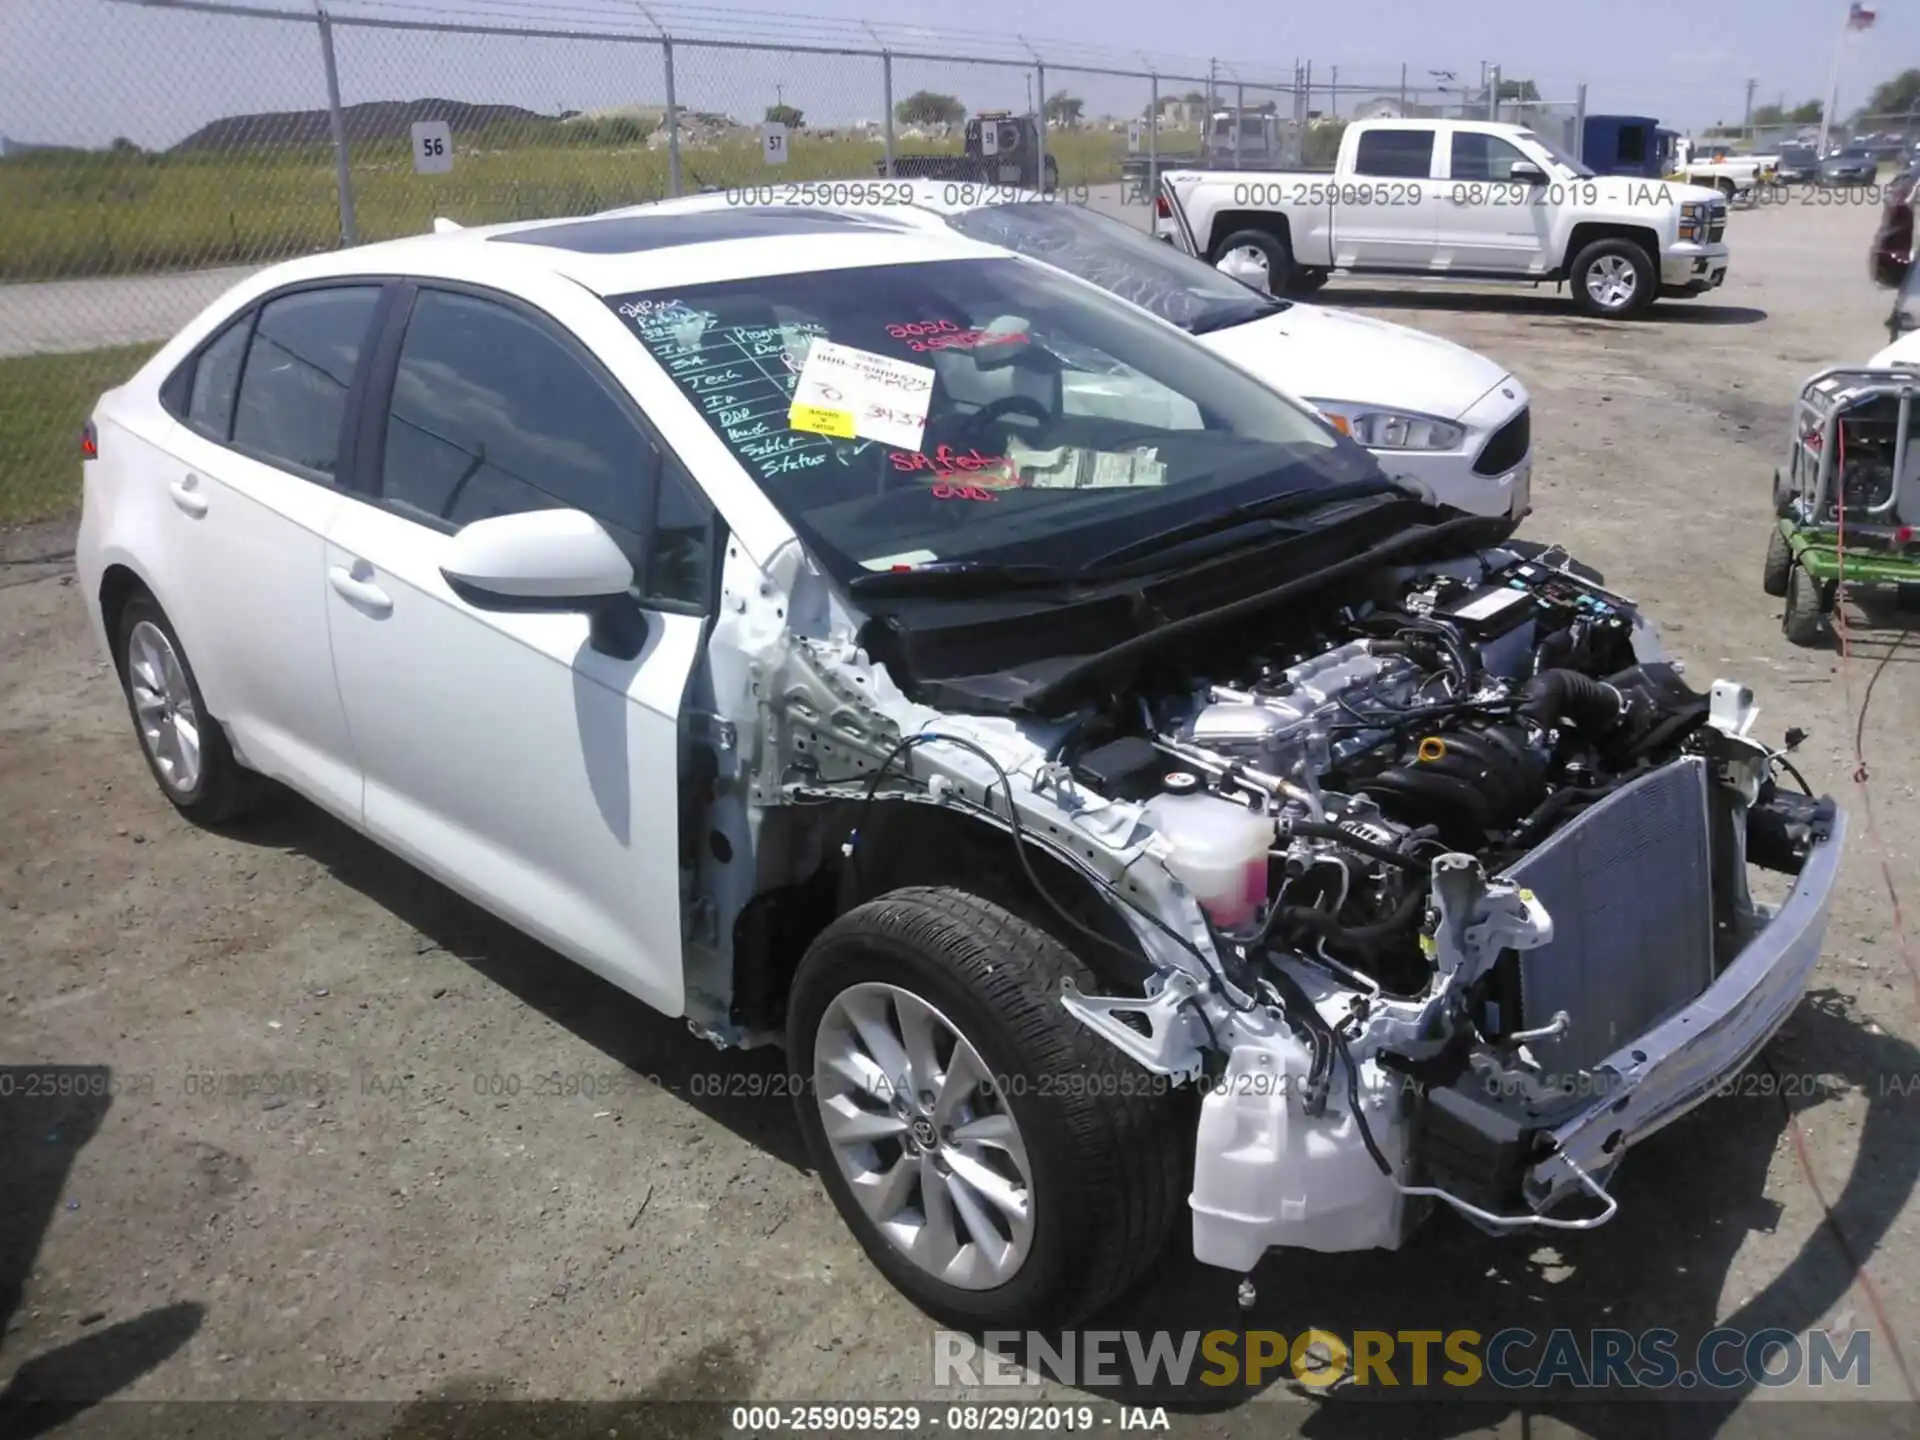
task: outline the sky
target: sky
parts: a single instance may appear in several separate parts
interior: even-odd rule
[[[1140,114],[1148,101],[1148,81],[1097,77],[1063,68],[1068,58],[1206,77],[1207,56],[1220,56],[1223,93],[1238,79],[1287,81],[1297,61],[1311,61],[1315,87],[1339,77],[1338,109],[1398,90],[1403,65],[1412,88],[1442,84],[1430,72],[1452,71],[1457,86],[1477,84],[1483,63],[1498,64],[1505,79],[1533,79],[1545,100],[1570,102],[1584,80],[1588,113],[1647,113],[1682,131],[1741,121],[1751,78],[1755,104],[1820,98],[1827,92],[1847,6],[1830,0],[1748,0],[1735,5],[1676,5],[1670,0],[1453,0],[1341,0],[1340,4],[1257,8],[1239,0],[1062,0],[1031,11],[904,0],[723,0],[720,5],[644,0],[328,0],[337,16],[653,33],[643,11],[677,36],[675,79],[679,103],[754,120],[776,100],[801,107],[815,125],[880,118],[884,105],[879,60],[782,52],[779,46],[872,44],[870,32],[898,49],[1053,57],[1045,84],[1083,97],[1087,113]],[[24,142],[100,145],[123,135],[148,148],[165,147],[222,114],[323,107],[327,98],[314,25],[163,10],[121,0],[0,0],[0,135]],[[659,48],[607,42],[426,33],[340,24],[336,29],[341,89],[346,103],[436,96],[552,112],[664,101]],[[1920,0],[1883,0],[1875,27],[1843,44],[1839,114],[1851,113],[1878,82],[1920,61]],[[1007,66],[897,59],[893,97],[924,88],[956,94],[971,108],[1025,108],[1031,72]],[[758,51],[699,48],[691,35],[766,41]],[[307,15],[317,0],[250,0]],[[1162,97],[1197,86],[1168,77]],[[1324,87],[1315,89],[1314,109],[1329,107]],[[1247,104],[1272,94],[1249,84]]]

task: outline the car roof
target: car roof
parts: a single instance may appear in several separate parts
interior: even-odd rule
[[[449,227],[426,234],[344,249],[283,263],[255,278],[275,285],[339,276],[404,275],[467,280],[512,291],[515,277],[533,269],[563,276],[602,296],[752,277],[882,265],[1004,256],[1005,251],[966,239],[943,225],[916,225],[795,206],[725,205],[718,207],[676,209],[637,207],[603,214],[465,228]]]

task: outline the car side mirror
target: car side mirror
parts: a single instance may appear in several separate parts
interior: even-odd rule
[[[1546,172],[1540,166],[1526,162],[1516,162],[1510,167],[1508,179],[1510,183],[1534,186],[1546,184],[1548,179]]]
[[[1270,294],[1270,274],[1267,268],[1237,251],[1224,256],[1215,267],[1218,271],[1263,294]]]
[[[591,639],[594,647],[619,660],[637,659],[647,638],[645,620],[629,594],[635,578],[632,564],[611,535],[594,518],[576,509],[534,510],[473,522],[455,533],[440,571],[457,596],[477,609],[501,611],[582,612],[592,618]]]

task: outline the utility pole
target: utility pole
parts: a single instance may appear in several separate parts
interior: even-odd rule
[[[1338,97],[1337,90],[1338,66],[1330,66],[1329,95],[1329,109],[1330,117],[1337,120],[1338,116]]]
[[[1818,149],[1823,158],[1827,152],[1830,131],[1837,111],[1842,65],[1847,37],[1852,28],[1852,10],[1850,9],[1836,40],[1832,71],[1826,102],[1823,106],[1820,124]]]
[[[1743,137],[1749,141],[1753,138],[1752,116],[1753,112],[1753,101],[1758,83],[1757,79],[1750,78],[1746,83],[1746,91],[1745,112],[1742,129]]]

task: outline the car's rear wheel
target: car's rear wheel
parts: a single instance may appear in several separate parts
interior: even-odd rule
[[[902,1291],[935,1318],[961,1326],[1068,1325],[1125,1290],[1157,1257],[1185,1192],[1192,1135],[1180,1129],[1184,1098],[1082,1026],[1058,1002],[1063,979],[1094,988],[1089,969],[1047,932],[982,897],[951,888],[910,888],[893,892],[842,915],[816,939],[801,963],[789,1002],[788,1045],[805,1142],[833,1202],[871,1260]]]
[[[1216,266],[1231,256],[1248,263],[1265,274],[1268,293],[1276,296],[1285,295],[1294,282],[1294,265],[1290,245],[1285,238],[1265,230],[1247,229],[1229,235],[1218,246],[1212,259]]]
[[[188,659],[171,622],[150,595],[140,593],[127,600],[118,617],[115,656],[127,704],[149,768],[165,796],[184,815],[198,824],[220,824],[237,818],[256,806],[267,789],[263,779],[237,763],[220,722],[210,715]]]
[[[1572,285],[1577,303],[1589,314],[1604,318],[1631,318],[1644,312],[1658,294],[1658,276],[1652,263],[1643,248],[1625,239],[1600,239],[1581,249],[1572,266]]]

